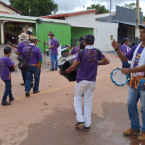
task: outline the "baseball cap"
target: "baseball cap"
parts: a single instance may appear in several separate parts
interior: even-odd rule
[[[4,50],[4,54],[7,54],[11,53],[12,49],[9,47],[5,47]]]
[[[89,34],[85,36],[85,42],[91,45],[93,45],[95,40],[94,36],[90,34]]]
[[[49,35],[51,36],[55,37],[54,36],[53,32],[52,34]]]
[[[80,41],[84,40],[84,37],[80,37],[79,40]]]
[[[121,41],[121,45],[130,40],[128,39],[130,38],[123,38],[122,43]]]
[[[142,24],[142,25],[137,26],[140,28],[138,29],[145,29],[145,25]]]

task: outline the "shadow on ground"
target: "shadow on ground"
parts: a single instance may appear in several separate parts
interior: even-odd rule
[[[55,113],[54,113],[48,117],[45,118],[41,123],[37,124],[30,125],[27,138],[20,144],[23,145],[143,145],[143,143],[141,143],[136,140],[138,136],[125,137],[122,135],[122,131],[128,127],[129,127],[129,122],[127,112],[126,104],[120,103],[112,103],[110,104],[106,103],[108,104],[103,104],[103,106],[104,118],[101,118],[95,114],[92,114],[92,120],[91,131],[87,132],[82,129],[78,130],[74,128],[75,120],[75,114],[73,110],[71,109],[72,110],[67,109],[63,111],[57,108],[55,109]]]

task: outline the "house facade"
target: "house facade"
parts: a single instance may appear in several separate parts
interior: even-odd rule
[[[4,44],[6,41],[5,34],[9,31],[15,35],[15,36],[17,40],[19,33],[20,35],[20,31],[18,28],[18,33],[16,29],[13,30],[8,27],[10,23],[10,26],[14,26],[19,28],[19,27],[23,28],[28,27],[33,33],[33,35],[36,35],[41,42],[39,43],[38,44],[39,49],[40,48],[43,53],[44,49],[44,41],[48,42],[48,32],[51,31],[55,34],[55,36],[59,41],[61,45],[67,45],[65,44],[71,45],[71,27],[69,24],[62,20],[47,19],[43,18],[35,17],[26,16],[16,15],[4,14],[0,14],[0,21],[1,25],[0,29],[1,33],[1,41],[0,39],[1,44]]]
[[[78,40],[79,37],[83,36],[83,37],[87,34],[92,34],[95,36],[95,40],[94,47],[98,48],[102,51],[109,51],[113,50],[111,46],[111,42],[113,38],[116,39],[117,39],[118,23],[99,22],[98,23],[95,19],[95,16],[96,10],[85,10],[87,11],[76,12],[64,14],[53,15],[43,16],[43,18],[52,19],[63,19],[63,20],[71,25],[71,40]],[[78,45],[78,43],[75,44]]]

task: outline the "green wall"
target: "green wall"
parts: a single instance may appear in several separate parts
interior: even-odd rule
[[[32,26],[32,30],[33,36],[36,36],[36,24],[33,24]]]
[[[86,34],[93,34],[93,28],[87,28],[75,27],[71,27],[71,39],[78,39],[82,36],[83,37],[85,37]],[[79,45],[77,40],[76,46],[78,46]]]
[[[42,50],[44,50],[44,41],[48,42],[48,32],[51,31],[54,33],[55,37],[56,38],[58,39],[61,45],[66,45],[66,44],[70,45],[71,43],[71,26],[66,24],[54,23],[42,22],[41,24],[37,23],[37,38],[42,42],[39,42],[37,46],[41,49],[42,52],[45,52]],[[48,46],[45,47],[46,48],[48,48]]]

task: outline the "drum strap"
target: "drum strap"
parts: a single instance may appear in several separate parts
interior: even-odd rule
[[[84,50],[85,49],[80,49],[79,53],[80,63],[81,61],[83,56]],[[101,53],[101,52],[97,47],[96,49],[98,56],[98,60],[102,60],[100,59]]]

